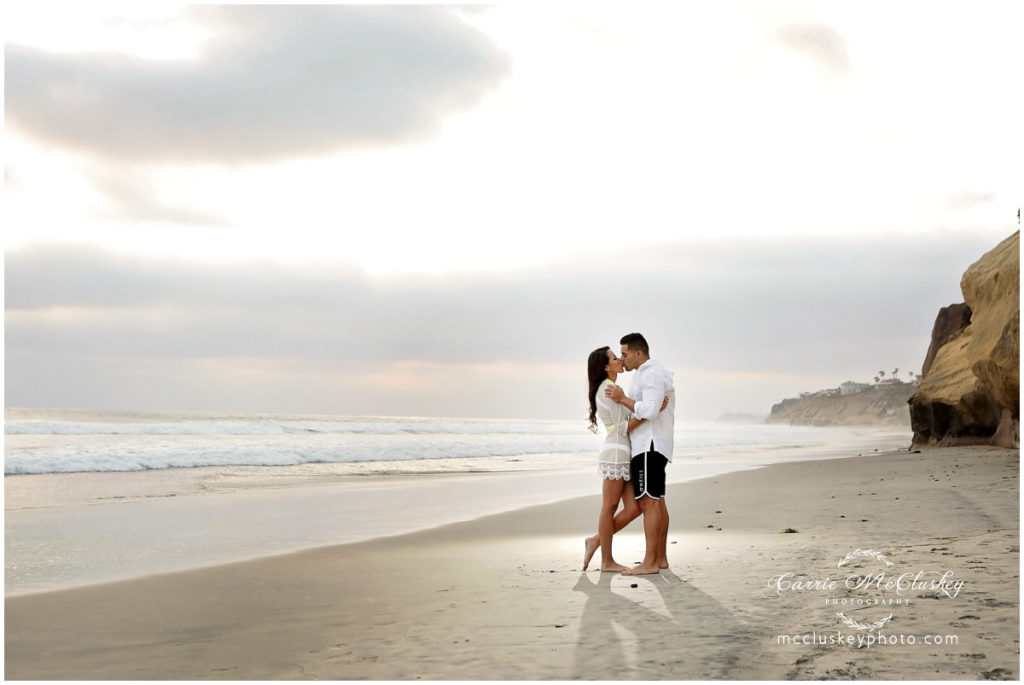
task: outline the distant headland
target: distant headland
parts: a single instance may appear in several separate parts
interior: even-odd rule
[[[840,425],[869,425],[910,426],[910,417],[907,407],[907,401],[917,388],[917,375],[911,373],[911,383],[898,379],[898,368],[891,377],[885,378],[885,372],[879,372],[873,384],[848,381],[838,387],[803,393],[797,398],[786,399],[772,407],[766,423],[821,426]]]

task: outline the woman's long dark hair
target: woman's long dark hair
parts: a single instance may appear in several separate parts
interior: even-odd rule
[[[588,358],[587,374],[588,378],[589,420],[589,429],[593,432],[597,433],[596,410],[596,397],[597,389],[608,376],[606,369],[609,363],[607,353],[610,348],[606,346],[592,351]]]

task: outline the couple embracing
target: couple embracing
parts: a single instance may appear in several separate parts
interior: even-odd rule
[[[588,389],[590,426],[596,433],[598,420],[607,428],[607,435],[598,458],[598,467],[602,477],[602,503],[599,515],[597,535],[586,539],[583,569],[586,570],[596,550],[601,548],[601,571],[638,575],[654,574],[669,567],[666,550],[669,515],[665,501],[666,465],[672,460],[674,425],[675,393],[672,373],[651,357],[647,341],[640,333],[631,333],[620,338],[621,358],[606,346],[593,351],[588,358]],[[643,562],[632,569],[617,563],[612,556],[612,536],[643,513],[646,550]],[[622,371],[635,371],[628,394],[614,382]],[[624,507],[616,513],[620,500]]]

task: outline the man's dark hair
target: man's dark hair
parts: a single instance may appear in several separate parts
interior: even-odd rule
[[[641,350],[645,355],[650,356],[648,344],[646,340],[642,334],[635,332],[623,336],[620,340],[620,345],[624,345],[628,346],[630,350]]]

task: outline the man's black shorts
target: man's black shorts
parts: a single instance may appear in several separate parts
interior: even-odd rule
[[[653,450],[631,457],[631,479],[633,483],[635,499],[639,499],[646,495],[655,499],[664,498],[666,490],[666,466],[668,462],[667,458]]]

